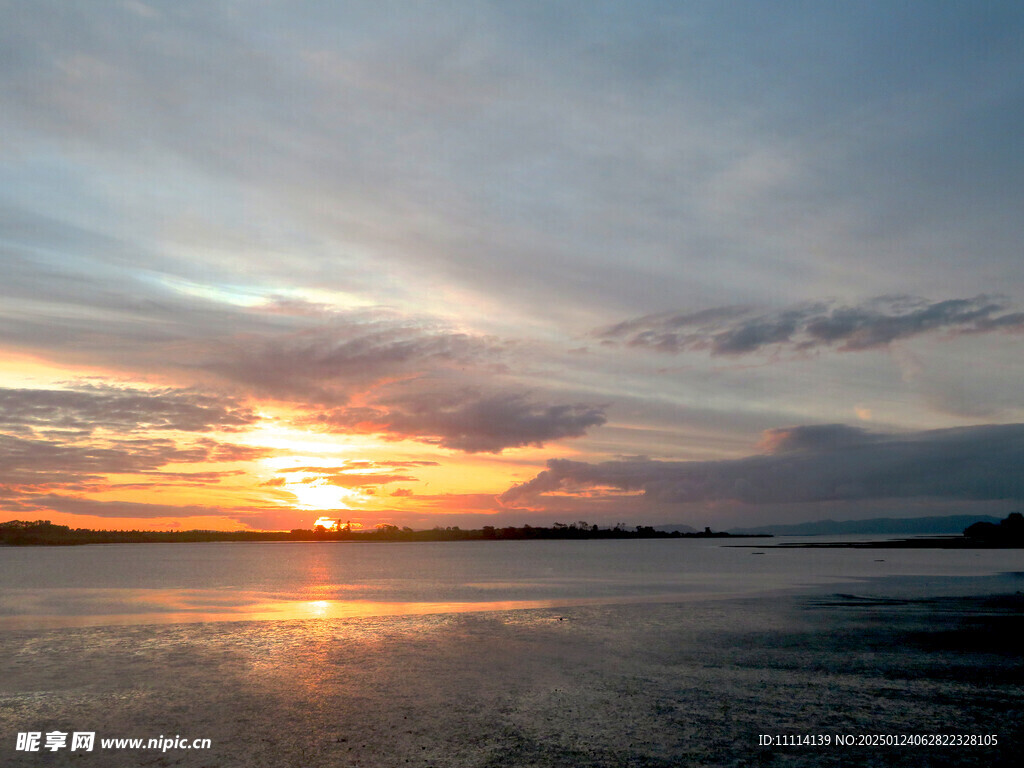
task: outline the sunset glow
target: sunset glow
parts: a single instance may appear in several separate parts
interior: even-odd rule
[[[46,11],[29,4],[4,16],[0,170],[0,517],[96,528],[288,530],[342,517],[363,528],[550,524],[557,521],[732,526],[825,518],[1009,512],[1024,499],[1018,476],[1024,453],[1024,262],[1021,258],[1020,50],[1017,23],[989,11],[928,14],[928,22],[880,9],[816,8],[814,26],[795,8],[777,8],[770,37],[728,4],[651,4],[607,14],[487,3],[456,13],[425,6],[410,14],[324,5],[255,4],[259,12],[134,2]]]

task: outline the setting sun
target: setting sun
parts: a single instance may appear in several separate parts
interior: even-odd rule
[[[322,516],[317,519],[313,525],[314,528],[321,526],[327,529],[331,529],[337,526],[340,528],[347,526],[351,529],[362,528],[361,524],[348,521],[341,518],[333,518],[326,516]]]
[[[803,2],[619,0],[396,2],[105,0],[0,0],[0,639],[3,765],[455,766],[835,764],[1008,765],[1024,744],[1020,645],[1024,535],[1024,150],[1024,1]]]
[[[294,495],[298,506],[308,509],[326,510],[335,509],[350,509],[343,499],[349,501],[360,499],[360,494],[349,490],[330,485],[323,481],[301,482],[287,483],[281,488]]]

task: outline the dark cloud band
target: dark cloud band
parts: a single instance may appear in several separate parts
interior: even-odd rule
[[[124,433],[142,430],[173,430],[195,432],[220,430],[235,431],[254,424],[259,418],[253,411],[232,398],[186,390],[161,389],[155,390],[111,386],[83,385],[70,389],[0,389],[0,429],[23,431],[67,430],[89,434],[98,428]]]
[[[353,429],[384,434],[397,439],[407,438],[469,453],[487,452],[498,453],[506,449],[528,446],[540,446],[556,440],[583,436],[588,429],[605,424],[604,406],[591,404],[549,404],[532,401],[524,395],[512,392],[484,393],[473,390],[460,389],[452,391],[433,390],[386,398],[371,407],[338,409],[318,416],[315,421],[331,429],[349,430]]]
[[[884,347],[895,341],[935,332],[945,332],[961,334],[1024,330],[1024,313],[1010,312],[1008,302],[1003,298],[980,295],[973,298],[932,301],[905,296],[876,298],[856,306],[839,305],[833,302],[813,303],[775,312],[759,313],[747,308],[726,307],[691,313],[673,313],[652,315],[625,321],[597,333],[608,342],[621,341],[628,345],[669,353],[706,350],[713,355],[742,355],[780,348],[799,351],[833,347],[841,351],[859,351]]]
[[[545,493],[572,493],[589,489],[609,489],[619,492],[640,492],[651,501],[667,503],[713,503],[727,501],[756,505],[903,498],[963,499],[968,500],[1024,499],[1024,481],[1019,470],[1024,463],[1024,424],[1008,424],[886,435],[839,425],[803,427],[767,432],[764,444],[772,453],[735,460],[699,462],[672,462],[641,459],[593,464],[559,459],[548,461],[548,468],[529,481],[509,489],[499,498],[508,506],[534,502]]]

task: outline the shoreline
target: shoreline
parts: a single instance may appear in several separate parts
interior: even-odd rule
[[[213,531],[209,530],[165,531],[72,529],[45,521],[28,522],[14,520],[0,524],[0,546],[81,546],[93,544],[206,543],[218,542],[392,543],[498,541],[585,541],[683,539],[772,538],[772,534],[731,534],[726,532],[702,531],[658,530],[651,526],[639,525],[632,529],[618,526],[610,528],[587,527],[584,523],[568,525],[557,523],[552,527],[525,526],[497,528],[490,525],[480,529],[440,528],[426,530],[400,529],[392,524],[374,530],[326,529],[294,529],[290,531]]]
[[[1024,549],[1024,542],[1009,542],[1003,543],[979,540],[961,536],[951,535],[914,538],[906,538],[870,541],[842,542],[786,542],[770,545],[774,549],[808,549],[812,548],[857,549],[965,549],[969,550],[1004,549]],[[736,544],[723,546],[752,547],[756,545]]]

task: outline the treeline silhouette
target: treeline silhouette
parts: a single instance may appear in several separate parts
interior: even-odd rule
[[[991,546],[1018,547],[1024,546],[1024,515],[1018,512],[1013,512],[998,523],[978,522],[967,527],[964,531],[964,536],[969,539],[987,544]]]
[[[13,520],[0,524],[0,545],[55,545],[256,541],[335,541],[380,542],[520,540],[664,539],[671,538],[761,538],[769,535],[749,535],[715,532],[708,528],[701,532],[664,531],[643,525],[628,527],[623,524],[604,528],[581,521],[567,524],[557,523],[550,527],[524,525],[503,527],[485,526],[479,529],[465,529],[455,526],[418,530],[384,523],[372,529],[354,529],[349,525],[338,525],[329,529],[322,526],[288,531],[250,531],[179,530],[171,531],[73,529],[44,520],[28,521]],[[977,548],[1024,547],[1024,515],[1015,511],[999,523],[979,522],[965,528],[963,537],[921,538],[871,542],[795,544],[786,545],[798,547],[910,547]]]
[[[168,531],[73,529],[65,525],[57,525],[45,520],[29,521],[14,520],[0,524],[0,545],[75,545],[84,544],[255,541],[357,541],[362,542],[514,540],[551,539],[574,540],[607,539],[720,538],[731,537],[727,532],[713,532],[709,527],[700,533],[657,530],[651,526],[626,527],[623,523],[606,529],[581,521],[569,524],[557,523],[550,527],[524,525],[503,527],[488,526],[478,529],[462,529],[456,526],[419,530],[387,524],[366,530],[353,530],[350,525],[327,528],[320,526],[310,529],[294,529],[290,531],[224,531],[202,530]]]

